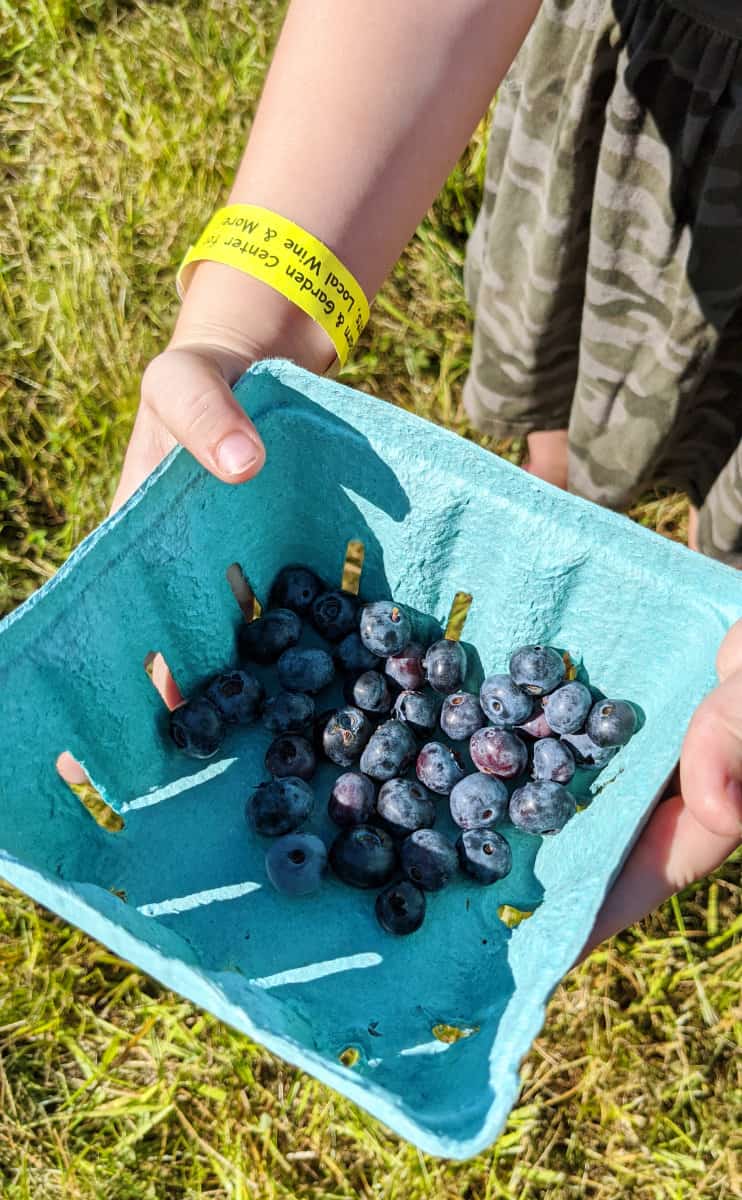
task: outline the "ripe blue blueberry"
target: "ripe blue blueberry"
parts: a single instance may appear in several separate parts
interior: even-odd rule
[[[474,732],[485,724],[485,718],[478,699],[474,694],[459,691],[446,696],[441,709],[440,718],[440,725],[443,732],[453,740],[464,740],[469,738]]]
[[[533,747],[532,779],[539,781],[550,781],[566,784],[572,779],[575,771],[575,759],[568,745],[563,741],[551,737],[537,740]]]
[[[266,872],[271,883],[282,894],[296,896],[308,895],[318,890],[327,867],[327,850],[321,839],[310,833],[291,833],[278,838],[269,848],[265,857]]]
[[[360,606],[360,602],[354,594],[341,590],[335,590],[322,593],[316,597],[312,604],[310,616],[315,629],[327,640],[334,643],[342,640],[350,633],[357,629]]]
[[[310,780],[316,771],[316,757],[311,743],[300,734],[290,732],[278,736],[269,746],[265,756],[265,766],[269,773],[276,778],[295,777],[305,780]]]
[[[194,697],[177,708],[170,714],[170,734],[175,745],[187,756],[195,758],[208,758],[215,754],[220,747],[224,731],[223,721],[215,706],[206,697]]]
[[[463,829],[486,828],[496,824],[503,820],[507,814],[508,806],[508,793],[505,784],[499,779],[476,771],[462,779],[452,788],[449,799],[450,813],[454,822]]]
[[[522,647],[513,653],[510,660],[509,668],[511,676],[516,684],[531,695],[540,696],[553,691],[564,679],[566,672],[565,663],[557,650],[548,646],[531,645]]]
[[[537,740],[542,738],[546,738],[551,736],[553,732],[547,721],[543,708],[538,708],[527,721],[520,725],[516,726],[514,731],[520,736],[524,735],[531,739]]]
[[[406,690],[399,693],[394,703],[393,710],[394,717],[408,726],[414,731],[423,736],[435,729],[438,721],[439,701],[435,694],[429,691],[424,692],[418,691]]]
[[[593,698],[588,688],[579,681],[573,680],[559,687],[549,695],[544,696],[543,705],[546,719],[551,729],[558,734],[575,733],[582,729],[589,711],[593,703]]]
[[[275,735],[291,732],[301,732],[311,728],[315,713],[315,703],[310,695],[298,692],[282,691],[265,703],[262,715],[262,722],[269,732]]]
[[[379,923],[385,931],[398,935],[405,935],[415,932],[422,925],[425,915],[426,907],[425,892],[407,880],[402,880],[390,885],[378,894],[375,903],[375,911]]]
[[[574,797],[561,783],[549,781],[530,782],[513,792],[510,800],[509,809],[510,820],[516,827],[527,833],[539,835],[553,834],[559,831],[575,813],[576,805]]]
[[[306,782],[298,778],[289,778],[274,779],[261,783],[247,801],[246,817],[257,833],[266,836],[277,837],[294,831],[311,815],[314,804],[314,798],[312,790]]]
[[[425,675],[422,663],[425,655],[425,648],[419,642],[410,642],[408,646],[398,654],[389,656],[386,660],[385,671],[391,680],[401,688],[405,690],[418,690],[423,687],[425,680]]]
[[[360,672],[373,669],[378,670],[383,669],[383,664],[379,657],[365,647],[358,632],[354,631],[345,636],[338,644],[335,652],[336,657],[343,669],[349,672]]]
[[[435,824],[436,812],[435,803],[425,787],[417,781],[396,778],[387,781],[381,785],[376,804],[376,811],[384,827],[395,837],[404,837],[419,828],[430,828]]]
[[[257,717],[264,694],[263,685],[249,672],[240,670],[224,671],[211,680],[204,692],[205,698],[213,704],[226,724],[249,724]]]
[[[494,727],[510,729],[527,721],[532,714],[533,706],[533,698],[517,686],[509,674],[494,674],[485,679],[480,690],[480,700],[481,706]]]
[[[282,653],[277,664],[279,682],[284,690],[317,693],[329,684],[334,677],[334,665],[331,656],[323,649],[313,649],[291,647]]]
[[[395,871],[397,863],[397,852],[392,838],[385,830],[367,825],[356,825],[341,831],[331,845],[329,855],[330,865],[337,876],[345,883],[360,888],[376,888],[388,883]]]
[[[427,891],[437,891],[442,889],[456,873],[458,862],[456,849],[444,835],[434,829],[420,829],[409,835],[403,842],[400,849],[400,859],[403,872],[413,883]]]
[[[384,657],[400,654],[409,645],[412,635],[410,620],[404,610],[393,601],[380,601],[365,605],[361,613],[359,632],[364,645],[375,654]]]
[[[482,728],[472,735],[469,745],[472,761],[479,771],[505,779],[514,778],[523,772],[527,764],[528,752],[525,744],[517,735],[510,731],[492,728]]]
[[[427,681],[435,691],[445,695],[461,690],[464,683],[467,666],[465,650],[460,642],[444,638],[432,644],[426,653],[423,663]]]
[[[319,593],[323,591],[325,586],[315,572],[305,566],[292,564],[286,566],[279,571],[272,584],[269,597],[269,606],[273,608],[288,608],[301,615],[307,615],[313,601]]]
[[[457,752],[439,742],[428,742],[421,750],[416,761],[416,772],[419,780],[432,791],[441,795],[449,795],[452,789],[465,775],[465,767]]]
[[[494,830],[476,828],[464,831],[457,840],[456,846],[460,864],[463,870],[482,884],[491,884],[507,876],[512,868],[512,855],[510,845],[503,836]]]
[[[562,735],[560,740],[566,744],[572,752],[576,762],[580,766],[591,768],[603,768],[618,750],[614,747],[602,747],[597,745],[587,733]]]
[[[634,708],[627,701],[606,699],[595,704],[587,717],[586,732],[598,746],[611,748],[623,746],[629,741],[637,727],[637,718]]]
[[[371,736],[362,754],[360,763],[361,771],[376,780],[385,781],[403,773],[415,758],[417,746],[414,736],[410,729],[399,721],[393,719],[383,723]]]
[[[386,677],[378,671],[368,670],[353,680],[348,680],[345,690],[346,700],[368,714],[379,714],[388,713],[392,705],[392,699]]]
[[[328,814],[331,820],[340,827],[363,824],[367,823],[373,812],[375,800],[375,788],[372,780],[363,774],[356,772],[345,772],[335,779],[328,804]]]
[[[373,727],[367,716],[355,707],[347,706],[336,711],[329,719],[324,729],[322,742],[325,755],[333,762],[342,767],[350,767],[360,756],[372,733]]]
[[[248,623],[242,623],[237,630],[238,652],[240,659],[263,664],[274,663],[284,650],[297,643],[301,635],[302,625],[300,617],[290,609],[278,608],[266,611],[260,618]]]

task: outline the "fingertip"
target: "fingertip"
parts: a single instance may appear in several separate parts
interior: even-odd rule
[[[265,449],[256,431],[250,433],[240,430],[229,432],[218,444],[215,451],[215,460],[218,470],[227,482],[242,482],[253,477],[261,470],[265,460]]]
[[[718,651],[716,661],[716,667],[719,680],[723,682],[737,672],[742,672],[742,620],[738,620],[728,631]]]

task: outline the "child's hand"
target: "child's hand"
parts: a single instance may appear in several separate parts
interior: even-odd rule
[[[600,911],[582,957],[607,937],[639,919],[676,892],[712,872],[736,849],[742,839],[742,621],[738,621],[727,634],[716,659],[720,685],[701,702],[692,719],[681,751],[680,767],[668,798],[658,804]]]

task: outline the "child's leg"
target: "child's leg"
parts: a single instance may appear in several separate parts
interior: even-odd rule
[[[526,470],[538,477],[563,489],[567,490],[568,456],[568,433],[566,429],[531,432],[527,437],[528,451],[527,458],[523,465]]]

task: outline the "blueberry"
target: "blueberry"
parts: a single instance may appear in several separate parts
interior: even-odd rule
[[[533,739],[548,738],[553,732],[547,721],[543,709],[539,708],[528,720],[522,724],[515,727],[515,732],[520,735],[525,735]]]
[[[526,766],[528,757],[526,745],[517,735],[509,731],[492,728],[483,728],[472,735],[469,745],[472,760],[477,770],[503,778],[513,778],[522,773]]]
[[[339,643],[336,649],[336,658],[344,669],[350,672],[359,672],[374,669],[378,670],[382,669],[382,663],[378,656],[374,654],[365,647],[358,632],[354,631],[346,635]]]
[[[262,664],[274,663],[285,649],[296,644],[300,639],[302,627],[301,619],[293,610],[282,608],[267,610],[263,616],[249,623],[243,623],[239,626],[237,637],[239,658]]]
[[[292,647],[282,653],[277,664],[278,678],[283,689],[293,691],[317,693],[329,684],[334,677],[334,663],[328,652],[322,649],[300,649]]]
[[[269,596],[269,606],[273,608],[284,608],[292,610],[300,615],[308,614],[312,602],[325,586],[319,577],[309,568],[299,565],[288,565],[280,570],[273,582]]]
[[[412,763],[416,755],[417,745],[414,736],[409,728],[397,720],[393,719],[382,724],[371,736],[361,756],[360,767],[363,772],[375,779],[385,781],[403,773]]]
[[[317,631],[329,642],[338,642],[357,629],[360,605],[358,597],[351,593],[340,590],[322,592],[313,601],[310,614],[312,623]]]
[[[543,702],[545,716],[550,728],[557,734],[575,733],[582,729],[593,701],[590,691],[586,686],[578,681],[571,681],[559,687],[549,695],[545,696]]]
[[[480,705],[494,727],[510,729],[528,720],[533,710],[533,698],[516,685],[509,674],[494,674],[485,679],[480,690]]]
[[[531,774],[533,779],[539,781],[550,781],[566,784],[572,779],[575,771],[575,761],[574,756],[566,743],[551,737],[536,741],[533,747],[533,762]]]
[[[466,654],[460,642],[444,638],[434,643],[428,650],[423,661],[427,681],[436,692],[447,694],[460,690],[463,686],[467,669]]]
[[[425,649],[420,643],[410,642],[407,647],[398,654],[389,656],[386,660],[385,671],[389,678],[402,689],[409,690],[418,690],[423,687],[425,680],[425,675],[422,663],[425,653]]]
[[[439,699],[431,692],[425,692],[406,690],[399,693],[394,703],[393,712],[394,717],[408,726],[417,733],[423,736],[435,729],[438,721]]]
[[[388,713],[392,705],[392,699],[385,676],[378,671],[370,670],[360,675],[357,679],[348,681],[345,691],[346,699],[352,704],[369,714],[379,714]]]
[[[495,777],[476,772],[467,776],[456,784],[451,791],[449,800],[450,814],[454,822],[463,829],[485,828],[498,823],[506,817],[508,806],[508,793],[505,784]]]
[[[315,803],[312,790],[306,782],[296,777],[280,778],[261,783],[247,802],[246,813],[247,818],[258,834],[275,837],[295,831],[311,814]]]
[[[558,651],[552,647],[539,645],[531,645],[522,647],[513,653],[510,659],[509,670],[514,682],[531,695],[540,696],[554,690],[564,679],[566,672],[564,661]]]
[[[436,812],[435,803],[425,787],[417,781],[395,778],[382,783],[376,803],[376,811],[385,828],[395,837],[404,837],[419,828],[430,828],[435,824]]]
[[[205,698],[213,704],[226,724],[249,724],[257,717],[264,694],[263,685],[251,674],[240,669],[222,673],[211,680],[204,692]]]
[[[445,887],[456,872],[458,864],[457,852],[449,840],[440,832],[430,829],[420,829],[409,835],[402,844],[400,850],[400,859],[403,872],[414,883],[427,891],[437,891]]]
[[[518,828],[527,833],[541,835],[557,833],[575,813],[576,809],[575,799],[561,783],[549,781],[530,782],[513,792],[510,800],[509,811],[510,820]]]
[[[301,732],[311,728],[315,713],[315,703],[311,696],[300,692],[282,691],[265,703],[262,715],[262,723],[274,735],[290,732]]]
[[[316,757],[311,743],[300,734],[290,732],[279,736],[269,746],[265,756],[265,767],[274,778],[297,777],[304,780],[310,780],[316,771]]]
[[[603,768],[616,752],[616,747],[601,747],[596,744],[587,733],[562,735],[560,740],[568,746],[572,752],[577,764],[584,767]]]
[[[637,718],[633,707],[627,701],[606,699],[595,704],[588,715],[586,727],[587,733],[598,746],[611,748],[623,746],[630,740],[637,727]]]
[[[421,750],[416,761],[416,772],[419,780],[432,791],[441,795],[449,795],[452,789],[465,775],[465,769],[462,761],[457,752],[439,742],[428,742]]]
[[[376,896],[375,911],[379,923],[387,932],[398,935],[405,935],[415,932],[422,925],[425,915],[426,907],[425,892],[407,880],[402,880],[389,886]]]
[[[334,763],[343,767],[349,767],[359,758],[371,735],[373,728],[367,716],[355,707],[347,706],[336,711],[329,719],[324,729],[322,742],[325,755]]]
[[[395,871],[397,862],[396,848],[391,837],[385,830],[367,825],[356,825],[341,831],[330,846],[329,861],[335,874],[345,883],[360,888],[376,888],[388,883]]]
[[[464,831],[459,837],[456,844],[459,859],[462,869],[482,884],[492,884],[507,876],[512,868],[512,855],[510,846],[505,837],[493,830],[476,828]]]
[[[393,601],[379,601],[365,606],[361,612],[359,632],[364,645],[375,654],[386,657],[399,654],[410,644],[412,635],[410,620],[402,608]]]
[[[375,788],[372,780],[366,776],[357,772],[346,772],[337,777],[333,786],[328,804],[328,814],[331,820],[339,826],[344,827],[366,823],[372,815],[375,801]]]
[[[223,721],[215,706],[206,697],[195,697],[176,708],[170,715],[170,734],[176,746],[189,757],[198,758],[208,758],[215,754],[220,747],[224,731]]]
[[[465,692],[456,692],[445,697],[440,714],[440,725],[444,733],[453,740],[462,740],[467,739],[486,722],[478,699],[475,695]]]
[[[313,893],[319,889],[327,864],[327,850],[322,840],[313,834],[301,833],[290,833],[279,838],[269,848],[265,857],[266,872],[270,881],[277,890],[286,895],[301,896]]]

